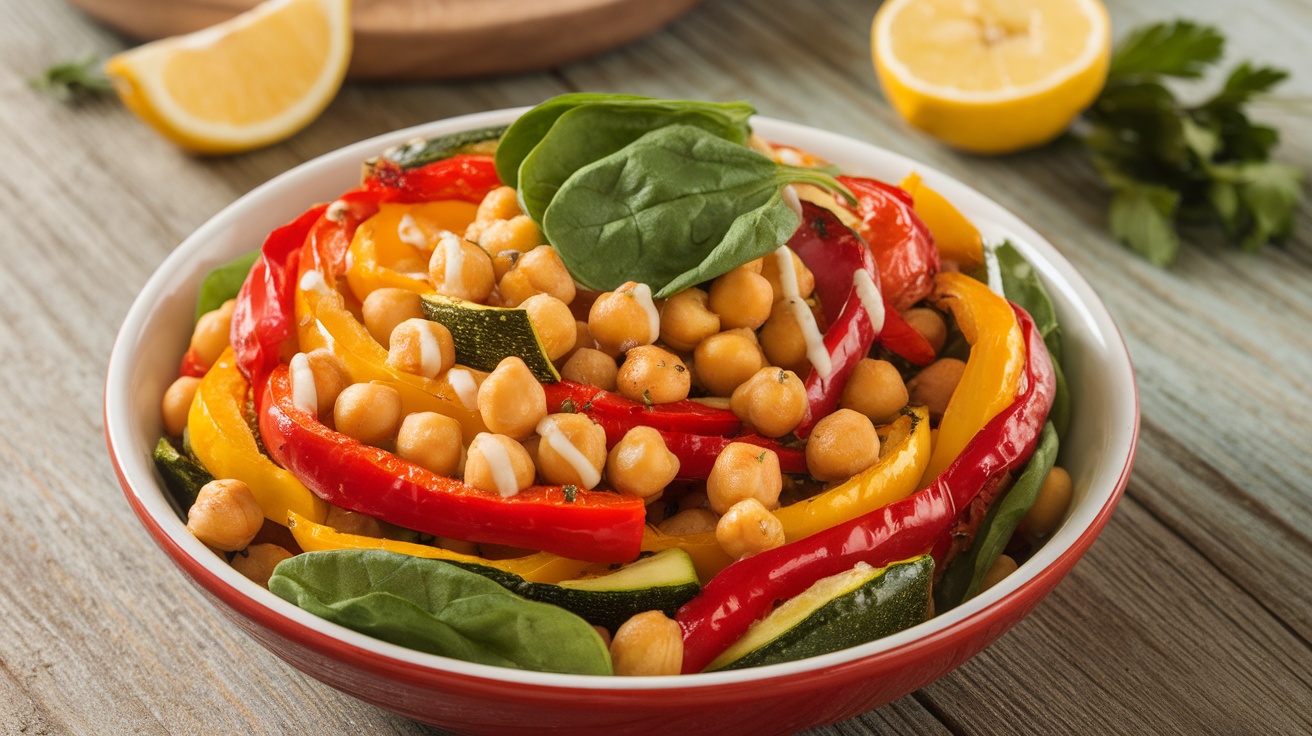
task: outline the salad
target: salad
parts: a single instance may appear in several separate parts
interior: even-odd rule
[[[201,286],[194,334],[161,404],[164,431],[153,456],[192,533],[247,577],[315,615],[396,644],[472,662],[583,675],[673,675],[779,663],[847,648],[908,628],[969,599],[1013,571],[1061,522],[1071,495],[1071,477],[1055,462],[1068,415],[1056,314],[1033,269],[1011,245],[983,246],[979,233],[949,202],[912,175],[897,185],[843,172],[808,152],[754,136],[751,105],[571,93],[534,107],[510,126],[406,143],[365,162],[360,186],[271,232],[260,248],[212,271]]]

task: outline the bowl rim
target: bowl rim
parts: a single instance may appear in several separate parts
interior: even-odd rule
[[[582,690],[601,692],[674,691],[685,697],[698,693],[755,688],[767,680],[774,686],[814,687],[815,678],[846,677],[877,662],[890,668],[936,646],[955,646],[980,634],[986,627],[1038,602],[1033,598],[1055,585],[1087,550],[1110,517],[1128,482],[1135,456],[1139,429],[1139,397],[1129,353],[1120,331],[1090,285],[1048,241],[1003,206],[947,174],[879,146],[808,126],[756,115],[752,127],[769,138],[818,152],[825,150],[854,151],[883,161],[883,165],[915,172],[978,223],[989,222],[994,233],[1009,235],[1049,284],[1062,281],[1075,298],[1071,303],[1113,358],[1119,381],[1128,382],[1129,395],[1114,397],[1113,422],[1119,428],[1108,456],[1122,459],[1118,469],[1097,473],[1102,487],[1089,490],[1103,501],[1095,508],[1081,508],[1023,565],[999,584],[954,609],[894,635],[826,655],[758,668],[667,677],[614,677],[535,672],[478,664],[411,650],[376,639],[316,617],[241,576],[186,531],[149,463],[149,449],[138,453],[127,399],[134,356],[157,297],[222,229],[259,209],[273,194],[302,188],[326,170],[358,166],[366,158],[407,140],[510,122],[529,107],[520,107],[453,117],[379,135],[319,156],[278,175],[229,204],[190,235],[156,269],[134,301],[113,344],[106,373],[103,417],[109,457],[130,506],[154,539],[191,580],[239,614],[289,640],[374,671],[451,685],[453,677],[466,684],[499,687],[512,683],[539,691]]]

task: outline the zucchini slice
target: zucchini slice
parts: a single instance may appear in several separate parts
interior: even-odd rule
[[[161,437],[152,454],[152,458],[165,483],[182,511],[184,518],[195,501],[201,488],[215,478],[199,462],[180,452],[167,437]]]
[[[411,169],[461,154],[480,154],[491,155],[495,152],[497,144],[508,126],[494,126],[430,138],[417,138],[387,149],[380,156],[366,160],[364,174],[367,179],[375,170],[380,160],[387,160],[405,169]]]
[[[671,548],[637,561],[604,576],[554,584],[529,582],[512,573],[476,564],[451,562],[490,578],[510,590],[528,599],[553,604],[579,615],[590,623],[604,627],[613,632],[634,614],[659,609],[669,616],[700,592],[700,584],[690,556],[681,549]]]
[[[437,294],[426,294],[421,297],[421,305],[427,319],[441,323],[449,329],[453,339],[457,363],[485,372],[491,372],[505,357],[516,356],[521,358],[538,381],[545,383],[555,383],[561,379],[524,309],[493,307]]]
[[[743,637],[709,665],[707,671],[761,666],[812,657],[865,643],[897,632],[924,621],[930,610],[933,561],[930,555],[923,555],[878,569],[861,564],[848,571],[819,580],[804,592],[784,603],[751,627]]]

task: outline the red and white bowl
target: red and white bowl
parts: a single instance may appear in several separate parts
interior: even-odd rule
[[[1072,568],[1107,522],[1128,481],[1138,436],[1138,399],[1130,358],[1114,322],[1090,286],[1056,250],[1019,218],[961,182],[891,152],[843,136],[766,118],[754,119],[754,128],[768,139],[815,152],[850,173],[897,181],[912,170],[961,209],[990,241],[1008,238],[1031,260],[1054,300],[1063,332],[1063,365],[1070,385],[1074,420],[1059,459],[1072,475],[1075,495],[1066,519],[1045,545],[1006,580],[957,608],[890,637],[820,657],[753,669],[665,678],[620,678],[529,672],[457,661],[384,643],[312,616],[241,576],[187,532],[150,460],[154,443],[162,433],[160,398],[173,378],[191,331],[195,296],[202,277],[212,267],[259,246],[266,234],[315,203],[331,200],[357,183],[362,160],[404,140],[508,123],[523,110],[503,110],[445,120],[373,138],[312,160],[262,185],[223,210],[184,241],[147,282],[128,313],[112,351],[106,383],[104,412],[108,447],[128,502],[157,543],[212,601],[248,633],[299,670],[356,697],[414,719],[464,733],[747,734],[788,733],[858,715],[926,685],[965,662],[1032,610]]]

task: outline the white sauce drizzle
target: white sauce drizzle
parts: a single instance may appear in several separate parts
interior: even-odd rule
[[[791,185],[786,185],[782,190],[781,194],[783,200],[794,212],[801,221],[803,213],[801,202],[798,194],[795,188]]]
[[[988,281],[988,285],[991,291],[1001,297],[1006,298],[1001,275],[1001,267],[996,252],[996,246],[991,246],[986,244],[983,249],[984,258]]]
[[[882,332],[886,316],[882,295],[869,273],[863,269],[857,269],[853,276],[856,293],[866,311],[869,316],[876,335]]]
[[[801,296],[791,249],[786,246],[781,246],[773,254],[776,259],[783,299],[792,313],[802,332],[806,347],[807,358],[820,376],[825,379],[833,372],[832,360],[816,322],[814,314]]]
[[[805,162],[804,158],[796,151],[790,148],[784,147],[774,149],[778,160],[782,164],[793,166],[803,166]]]
[[[600,473],[557,426],[555,418],[551,416],[546,416],[536,425],[536,431],[555,452],[572,467],[580,479],[580,484],[586,489],[593,489],[600,482]]]
[[[313,372],[308,363],[308,358],[305,353],[297,352],[289,362],[289,371],[293,406],[309,414],[317,416],[318,412],[318,402],[317,387]]]
[[[477,410],[477,397],[478,387],[473,375],[469,370],[462,368],[452,368],[447,375],[447,379],[465,408],[471,412]]]
[[[411,214],[407,213],[401,217],[398,226],[398,237],[402,242],[421,249],[427,249],[428,245],[428,240],[422,229],[419,227]]]
[[[631,290],[631,294],[637,303],[647,314],[649,330],[647,344],[654,342],[659,336],[660,328],[659,313],[654,303],[650,286],[643,283],[638,283]]]
[[[441,350],[434,332],[427,324],[417,326],[419,337],[421,370],[423,375],[430,378],[436,377],[441,369]]]
[[[499,436],[484,432],[477,435],[474,440],[478,445],[492,473],[496,489],[502,497],[510,497],[518,494],[519,488],[508,453],[503,444],[503,439]]]
[[[328,291],[328,287],[322,275],[318,270],[310,269],[303,274],[298,284],[299,288],[303,291],[315,291],[325,293]]]
[[[349,204],[341,200],[335,200],[327,209],[324,216],[330,221],[340,224],[344,222],[349,210]]]
[[[445,261],[444,278],[445,292],[457,296],[463,295],[465,290],[463,280],[463,270],[465,255],[460,239],[452,233],[445,232],[439,246],[443,248]]]

